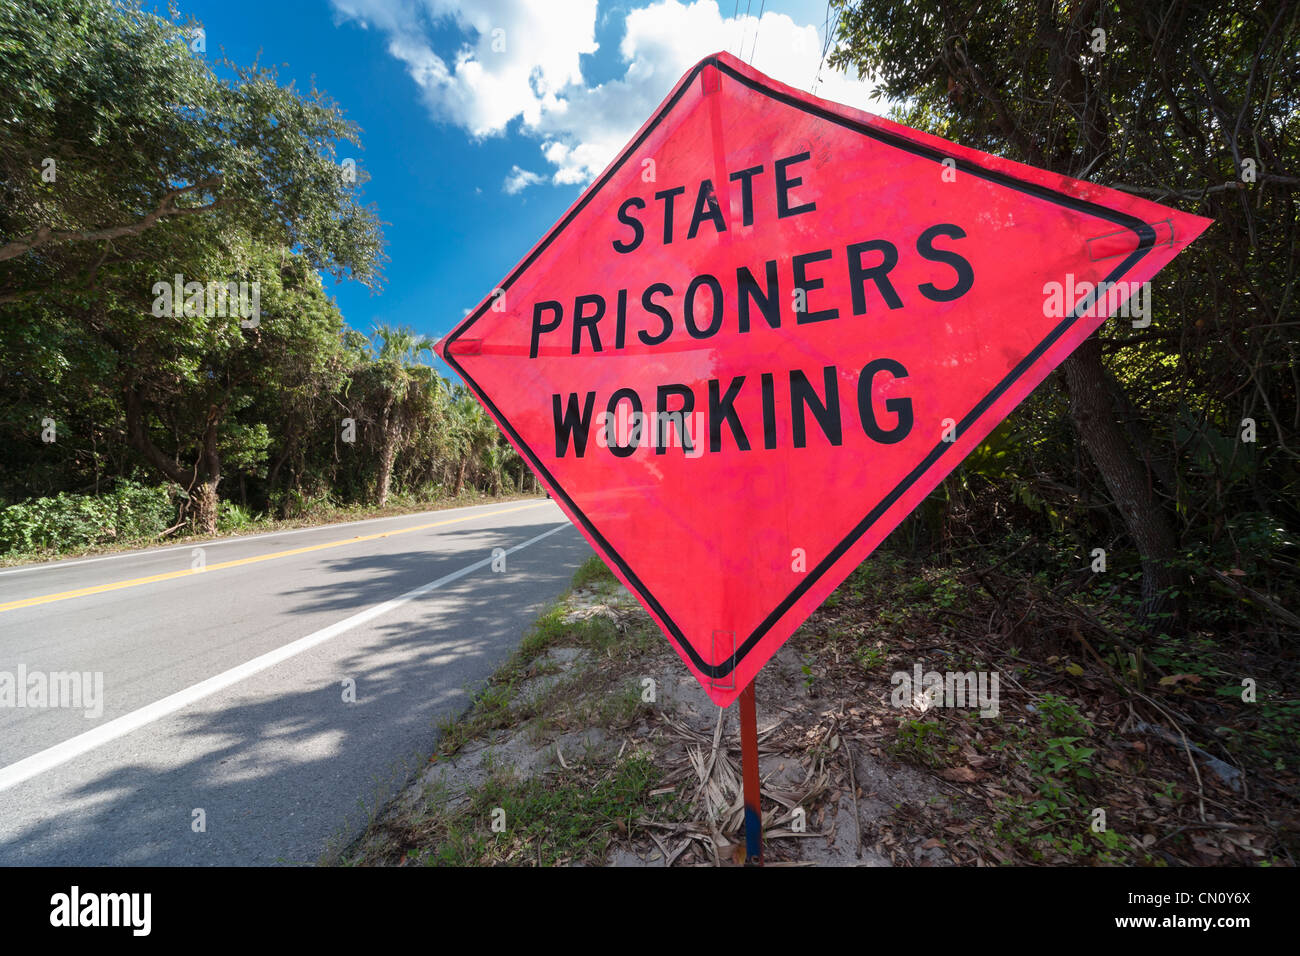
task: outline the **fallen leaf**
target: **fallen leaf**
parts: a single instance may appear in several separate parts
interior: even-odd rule
[[[1176,674],[1161,678],[1159,682],[1160,686],[1172,686],[1182,682],[1194,684],[1199,684],[1202,680],[1201,675],[1191,674]]]
[[[940,772],[940,776],[944,779],[954,782],[967,783],[973,783],[983,778],[981,774],[969,767],[956,767],[954,768],[948,768]]]

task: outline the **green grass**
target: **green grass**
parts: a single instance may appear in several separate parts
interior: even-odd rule
[[[499,864],[520,865],[553,865],[561,862],[604,863],[612,840],[632,826],[635,819],[670,801],[672,796],[648,797],[661,775],[650,759],[643,755],[630,755],[594,779],[584,773],[549,780],[539,777],[521,780],[506,770],[493,773],[479,788],[469,794],[469,803],[457,812],[447,813],[438,808],[446,806],[434,793],[431,812],[412,835],[419,838],[420,848],[409,854],[408,861],[425,865],[475,866]],[[492,822],[496,809],[504,810],[504,831],[493,833]]]
[[[591,555],[578,569],[573,578],[571,586],[573,590],[592,587],[603,584],[618,584],[617,579],[598,555]]]
[[[634,722],[641,708],[641,689],[638,684],[630,682],[622,687],[607,693],[599,694],[585,704],[579,711],[579,719],[583,722],[590,721],[603,728],[616,730],[626,728]]]

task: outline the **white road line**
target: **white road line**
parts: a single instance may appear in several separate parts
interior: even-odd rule
[[[9,569],[0,570],[0,576],[10,574],[44,570],[52,570],[84,564],[131,557],[144,557],[200,547],[206,548],[226,544],[244,542],[270,537],[285,536],[385,521],[394,521],[404,518],[415,518],[435,514],[448,514],[460,511],[495,506],[506,502],[495,501],[480,505],[416,512],[399,515],[307,527],[282,531],[265,532],[260,534],[231,536],[218,539],[205,539],[174,547],[136,550],[92,558],[48,562]]]
[[[230,669],[5,767],[0,769],[0,792],[14,786],[173,713],[310,649],[434,590],[491,564],[494,558],[490,556],[465,567]],[[505,555],[510,555],[571,526],[566,522],[505,551]]]

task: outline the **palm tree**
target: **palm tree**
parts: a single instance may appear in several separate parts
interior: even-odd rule
[[[456,433],[456,446],[460,459],[453,495],[458,496],[462,492],[469,467],[473,462],[481,462],[485,450],[496,442],[499,432],[494,424],[471,394],[462,386],[457,386],[453,417]]]
[[[378,324],[372,339],[372,372],[376,377],[377,418],[380,432],[379,469],[376,491],[377,504],[384,508],[388,496],[396,457],[406,439],[416,389],[432,385],[435,374],[431,366],[420,363],[420,356],[426,352],[432,355],[434,341],[419,335],[409,328]]]
[[[489,443],[485,446],[483,454],[483,462],[493,485],[493,493],[497,495],[502,494],[505,471],[508,459],[509,446],[498,436],[496,440]]]

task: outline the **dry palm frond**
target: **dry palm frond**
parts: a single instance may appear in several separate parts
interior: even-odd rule
[[[743,840],[744,816],[743,780],[737,754],[723,744],[726,711],[720,710],[712,735],[697,731],[667,715],[660,715],[670,737],[676,737],[682,746],[675,759],[671,759],[659,792],[685,788],[694,812],[692,819],[678,823],[640,819],[636,822],[647,829],[659,849],[667,866],[678,860],[692,842],[699,842],[715,866],[723,864]],[[809,805],[829,790],[830,776],[822,756],[810,759],[804,781],[795,787],[760,786],[762,797],[778,805],[765,812],[763,822],[766,838],[826,836],[814,831],[795,832],[791,827],[799,807]],[[779,720],[759,733],[759,756],[779,754],[784,752],[768,741],[781,724]],[[671,834],[683,840],[670,854],[659,834]]]

